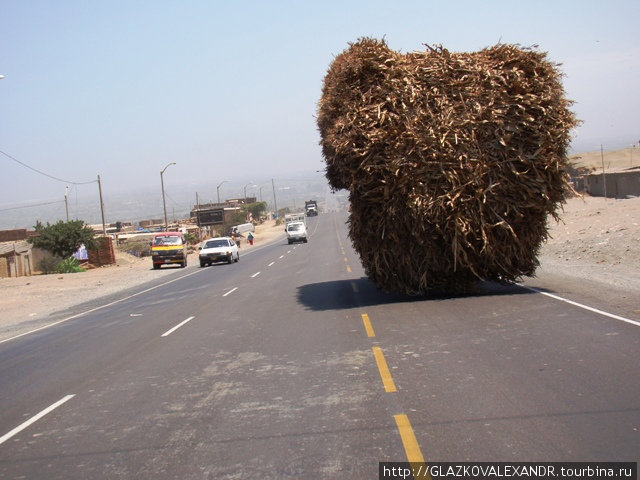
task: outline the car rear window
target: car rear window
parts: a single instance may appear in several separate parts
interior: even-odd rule
[[[205,245],[205,248],[211,248],[226,247],[230,246],[228,240],[210,240],[212,241],[208,241]]]

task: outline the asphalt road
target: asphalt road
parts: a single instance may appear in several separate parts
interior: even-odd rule
[[[239,263],[202,268],[190,266],[174,281],[136,290],[107,306],[0,345],[0,478],[64,479],[234,479],[378,479],[378,461],[639,461],[640,452],[640,325],[591,311],[519,286],[482,285],[482,292],[475,296],[414,298],[378,292],[366,279],[347,237],[344,214],[328,214],[309,219],[310,243],[287,246],[285,238],[242,255]]]

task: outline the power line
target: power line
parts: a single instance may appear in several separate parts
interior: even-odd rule
[[[53,204],[64,203],[64,200],[60,200],[58,201],[54,201],[43,203],[13,207],[8,208],[0,209],[0,212],[3,212],[13,210],[23,209],[41,206],[51,205]]]
[[[98,181],[94,180],[85,182],[75,182],[67,180],[64,180],[48,174],[26,164],[17,159],[3,151],[0,150],[0,154],[4,155],[12,160],[25,167],[42,175],[57,181],[68,184],[79,185],[83,185],[88,184],[95,183]]]

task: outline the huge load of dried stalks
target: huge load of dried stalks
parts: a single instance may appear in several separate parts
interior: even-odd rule
[[[474,53],[452,53],[440,47],[403,55],[389,49],[384,41],[364,38],[353,44],[333,61],[326,75],[317,113],[327,177],[333,189],[349,189],[351,206],[349,224],[351,240],[370,279],[381,289],[419,295],[429,290],[468,291],[481,279],[511,282],[535,272],[539,247],[547,237],[547,214],[555,215],[567,192],[566,155],[571,130],[577,123],[564,93],[556,66],[548,61],[544,53],[511,45],[499,45]]]

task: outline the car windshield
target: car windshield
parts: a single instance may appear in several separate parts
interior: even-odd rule
[[[181,245],[181,238],[177,236],[159,236],[154,238],[154,246],[175,245]]]
[[[301,230],[302,226],[301,224],[292,224],[288,226],[288,231],[297,231]]]
[[[230,246],[228,240],[224,239],[219,239],[217,240],[211,240],[206,242],[205,247],[206,248],[211,248],[226,247]]]

